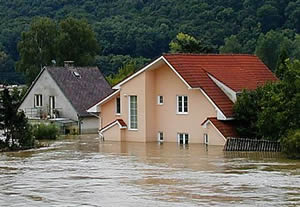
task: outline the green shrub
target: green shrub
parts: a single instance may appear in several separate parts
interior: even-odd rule
[[[282,138],[281,141],[282,152],[286,154],[289,158],[300,159],[300,129],[296,129],[298,130],[293,130],[288,133],[288,135]]]
[[[34,128],[33,133],[36,139],[40,140],[43,139],[56,139],[58,137],[59,133],[59,131],[57,127],[53,124],[51,124],[47,125],[42,123],[43,124],[36,125]]]

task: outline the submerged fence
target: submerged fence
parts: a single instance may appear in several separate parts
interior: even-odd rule
[[[260,140],[251,139],[241,138],[228,138],[226,142],[224,147],[224,151],[252,151],[271,152],[280,152],[281,150],[280,146],[280,142],[276,141]]]

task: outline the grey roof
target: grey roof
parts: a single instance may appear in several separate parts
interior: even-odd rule
[[[88,116],[91,115],[85,111],[95,103],[105,97],[113,91],[108,83],[100,71],[97,67],[47,67],[45,68],[56,82],[64,94],[71,103],[79,115],[80,116]]]

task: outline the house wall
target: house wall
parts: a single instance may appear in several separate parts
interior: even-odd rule
[[[146,109],[145,95],[146,97],[145,90],[146,77],[145,73],[143,73],[138,76],[133,79],[132,79],[122,86],[121,89],[120,93],[122,109],[120,118],[122,118],[128,126],[125,132],[124,136],[125,136],[127,141],[146,142],[146,112],[145,107]],[[132,95],[136,95],[137,97],[137,109],[138,129],[136,130],[131,130],[129,124],[129,96],[131,96]]]
[[[104,140],[111,141],[122,141],[121,136],[122,130],[120,130],[120,129],[118,125],[119,124],[115,124],[115,125],[102,133],[103,137],[104,135]]]
[[[193,89],[189,89],[179,77],[166,65],[162,66],[154,71],[156,80],[155,89],[155,99],[159,95],[164,96],[164,105],[159,105],[155,104],[156,121],[156,129],[152,128],[153,132],[155,130],[156,138],[159,131],[164,132],[164,141],[169,142],[177,142],[177,133],[188,133],[189,135],[190,143],[203,143],[203,135],[204,131],[200,124],[208,117],[216,116],[216,111],[212,105],[201,92],[200,90]],[[189,110],[188,114],[177,114],[177,95],[187,95],[188,97]]]
[[[99,119],[96,117],[86,117],[81,120],[81,133],[84,134],[92,134],[97,133],[99,128],[98,129],[99,125]]]
[[[206,129],[204,129],[204,133],[208,134],[208,142],[209,140],[208,144],[211,145],[219,145],[224,146],[226,141],[224,138],[216,129],[211,123],[209,123],[206,125]],[[203,135],[202,139],[204,140],[204,135],[203,133]]]
[[[43,107],[46,113],[48,106],[49,108],[49,96],[55,96],[56,103],[56,108],[60,109],[59,112],[59,116],[62,117],[69,118],[73,120],[78,121],[77,113],[66,97],[64,95],[58,86],[50,75],[47,70],[44,70],[44,71],[39,78],[36,83],[32,88],[30,92],[24,100],[19,108],[20,109],[22,110],[34,108],[34,95],[37,94],[42,94]]]
[[[124,129],[124,135],[126,141],[148,142],[157,141],[157,135],[159,131],[164,133],[164,142],[177,142],[177,133],[189,133],[189,143],[203,143],[203,135],[205,131],[201,126],[201,123],[208,117],[216,117],[216,111],[212,105],[201,92],[199,89],[189,89],[169,67],[165,64],[154,70],[148,70],[142,73],[121,86],[120,94],[121,100],[121,116],[115,116],[115,97],[110,101],[102,105],[101,106],[102,127],[118,118],[123,119],[129,128],[129,120],[128,116],[129,106],[129,95],[137,95],[138,101],[138,130]],[[189,113],[184,115],[175,113],[177,112],[177,95],[187,95],[189,99]],[[164,97],[164,105],[157,105],[157,98],[160,94]]]
[[[146,71],[145,75],[146,75],[145,91],[146,90],[145,96],[146,106],[145,104],[146,120],[146,141],[149,142],[153,141],[157,141],[157,121],[156,123],[157,115],[156,111],[157,109],[157,102],[156,83],[156,75],[155,70],[150,70],[152,71]]]
[[[112,98],[107,102],[102,105],[101,106],[101,110],[100,114],[101,118],[99,123],[100,125],[99,129],[100,129],[104,127],[117,119],[121,117],[119,116],[117,116],[115,112],[116,96]],[[122,96],[121,98],[121,103],[122,101]],[[121,109],[121,114],[122,112],[122,107]]]

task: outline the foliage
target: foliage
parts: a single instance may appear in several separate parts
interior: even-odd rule
[[[202,42],[198,40],[194,37],[187,34],[182,33],[178,33],[180,34],[177,34],[176,39],[170,42],[169,47],[170,45],[170,52],[173,53],[208,53],[212,51],[212,48],[203,44]]]
[[[60,21],[59,27],[56,22],[51,19],[45,17],[34,19],[30,27],[30,29],[22,34],[21,40],[18,45],[18,50],[20,54],[20,59],[16,65],[17,70],[24,73],[28,84],[32,82],[39,73],[43,66],[49,65],[56,63],[61,66],[65,60],[74,60],[76,65],[85,66],[94,62],[94,58],[99,49],[94,32],[86,21],[69,18]]]
[[[287,48],[282,48],[286,45],[283,45],[283,41],[289,41],[279,32],[271,31],[266,34],[262,34],[259,36],[255,52],[258,57],[274,72],[279,58],[280,52],[283,50],[287,50]]]
[[[122,66],[127,64],[131,62],[135,62],[136,66],[136,68],[140,68],[150,61],[150,59],[142,57],[138,57],[134,58],[128,55],[109,55],[107,56],[96,56],[96,61],[95,59],[96,64],[103,74],[106,76],[112,75],[117,73],[118,71]]]
[[[239,96],[237,101],[234,106],[234,110],[238,125],[237,129],[240,135],[244,137],[269,139],[274,140],[278,140],[287,134],[288,130],[298,129],[300,125],[300,80],[300,61],[297,60],[293,61],[288,61],[285,62],[286,66],[282,72],[282,80],[275,83],[269,83],[252,91],[245,91]]]
[[[0,100],[1,100],[0,105],[1,106],[0,111],[0,129],[4,131],[5,141],[5,147],[13,150],[18,149],[25,149],[30,148],[34,146],[34,137],[32,136],[31,127],[28,122],[27,118],[25,116],[24,112],[18,112],[17,110],[19,103],[17,95],[10,95],[10,94],[7,88],[1,93]]]
[[[233,53],[231,54],[238,53],[243,53],[243,49],[241,44],[239,42],[239,40],[238,40],[236,35],[232,35],[228,38],[225,38],[225,45],[220,47],[219,51],[221,52],[219,53]]]
[[[300,159],[300,129],[296,129],[298,130],[293,130],[289,131],[289,133],[281,139],[281,144],[282,152],[284,152],[289,158]]]
[[[37,125],[33,127],[33,133],[34,137],[38,140],[45,139],[56,139],[58,137],[59,133],[59,131],[57,127],[53,124],[46,124],[42,123]]]
[[[23,72],[25,75],[27,83],[31,83],[39,73],[43,66],[50,65],[51,61],[55,59],[55,53],[56,49],[55,47],[56,43],[55,42],[57,34],[56,29],[56,25],[51,19],[47,18],[38,18],[33,21],[30,27],[29,31],[22,33],[21,40],[18,45],[18,49],[20,56],[20,60],[18,61],[16,66],[18,71]]]
[[[0,83],[5,84],[5,83],[8,84],[23,83],[23,78],[21,75],[21,74],[15,72],[14,64],[15,64],[12,58],[7,54],[3,51],[0,50]]]
[[[74,60],[76,65],[83,66],[89,65],[94,63],[94,58],[99,51],[99,47],[93,30],[86,20],[79,20],[72,18],[68,18],[61,21],[59,25],[57,44],[58,53],[56,57],[59,65],[63,65],[64,60]]]
[[[68,17],[72,17],[80,19],[86,19],[93,29],[97,40],[101,46],[101,52],[96,53],[102,57],[127,56],[134,58],[143,57],[152,59],[169,50],[169,44],[180,31],[190,35],[215,48],[219,48],[224,44],[225,39],[235,35],[242,48],[242,53],[254,54],[258,38],[261,34],[265,35],[271,30],[281,33],[288,30],[288,39],[293,40],[296,33],[300,33],[300,0],[282,0],[278,1],[272,0],[265,1],[253,0],[229,0],[225,1],[215,0],[153,0],[149,1],[143,0],[125,0],[103,1],[90,0],[86,1],[78,0],[50,1],[52,0],[34,1],[11,0],[0,2],[0,47],[14,63],[20,59],[17,49],[17,44],[20,40],[21,32],[30,30],[30,23],[37,17],[48,17],[57,22]],[[106,72],[106,66],[101,66],[105,75],[114,73],[120,66],[119,64],[115,67],[109,66]],[[20,81],[11,74],[15,73],[12,66],[9,75],[3,79]],[[290,58],[296,57],[295,52],[287,51]],[[271,60],[273,56],[270,52],[271,57],[267,58],[268,52],[265,58]],[[273,63],[276,67],[277,60]]]
[[[136,71],[137,67],[136,66],[136,62],[132,61],[123,65],[115,75],[111,75],[106,78],[107,80],[112,86],[115,85],[128,76],[132,74]]]

